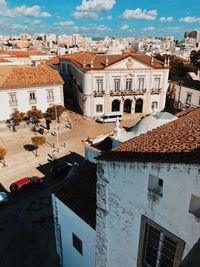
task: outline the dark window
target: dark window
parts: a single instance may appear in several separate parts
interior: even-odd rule
[[[138,262],[138,266],[149,267],[178,267],[182,258],[185,242],[157,224],[146,217],[142,215],[139,249]]]
[[[82,256],[83,254],[83,245],[81,240],[73,233],[72,232],[72,237],[73,245]]]
[[[96,106],[96,112],[103,112],[103,105],[99,104],[97,105]]]
[[[163,195],[163,180],[158,177],[155,176],[150,174],[149,177],[148,187],[148,191],[153,192],[153,193],[162,197]]]
[[[190,105],[191,103],[191,99],[192,95],[188,93],[186,99],[186,104]]]

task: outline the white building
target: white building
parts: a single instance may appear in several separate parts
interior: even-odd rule
[[[56,242],[56,248],[60,259],[61,267],[95,267],[95,254],[96,234],[95,230],[96,222],[96,166],[93,164],[86,161],[83,165],[80,166],[76,174],[59,190],[52,197]]]
[[[52,69],[46,65],[41,65],[37,67],[13,67],[9,66],[0,68],[0,121],[4,120],[9,119],[11,114],[18,109],[21,112],[26,112],[31,109],[35,107],[43,112],[45,112],[49,106],[57,104],[64,105],[63,92],[63,81],[58,71]]]
[[[167,266],[178,267],[183,258],[187,255],[199,238],[200,232],[199,220],[200,216],[200,184],[199,175],[200,145],[199,141],[200,109],[197,109],[178,119],[131,140],[100,157],[97,164],[97,190],[96,243],[96,267],[147,266]]]
[[[183,110],[184,109],[190,107],[200,107],[200,80],[196,80],[188,79],[184,78],[179,81],[170,81],[170,98],[172,99],[174,108]]]
[[[70,55],[61,56],[61,73],[65,79],[71,81],[71,84],[68,90],[72,90],[75,98],[79,105],[84,115],[88,117],[97,117],[105,113],[117,111],[132,113],[141,113],[148,114],[153,112],[151,111],[162,111],[165,106],[166,93],[168,86],[169,62],[164,64],[160,62],[152,57],[141,54],[123,53],[116,47],[112,47],[108,49],[106,54],[101,54],[85,52],[80,52]]]

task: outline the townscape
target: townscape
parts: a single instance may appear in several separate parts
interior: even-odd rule
[[[3,23],[0,27],[0,267],[200,267],[200,41],[199,16],[200,7],[196,0],[191,0],[194,5],[188,6],[185,0],[178,13],[169,16],[166,8],[174,7],[170,0],[156,6],[149,4],[139,6],[142,1],[130,5],[130,1],[116,1],[88,0],[76,1],[76,5],[63,3],[57,10],[55,5],[44,0],[38,5],[34,5],[34,1],[0,1],[0,19]],[[171,23],[175,26],[165,28],[160,26]],[[68,10],[68,18],[64,17],[64,9]]]

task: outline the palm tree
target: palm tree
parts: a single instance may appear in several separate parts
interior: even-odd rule
[[[36,152],[35,155],[37,158],[39,156],[37,152],[39,146],[43,145],[46,141],[45,137],[41,136],[36,136],[31,138],[32,142],[32,143],[35,147]]]
[[[6,148],[0,147],[0,161],[3,165],[4,168],[6,166],[5,159],[5,155],[7,154],[7,150],[5,149]]]

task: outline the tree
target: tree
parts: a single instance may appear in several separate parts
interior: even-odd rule
[[[193,64],[194,65],[199,69],[200,69],[200,49],[199,51],[193,50],[192,50],[190,54],[190,60]]]
[[[17,110],[18,111],[13,112],[11,115],[11,120],[12,118],[15,122],[15,124],[19,124],[23,119],[24,121],[25,115],[25,113],[21,112]]]
[[[60,117],[65,110],[65,109],[66,108],[61,105],[55,105],[53,106],[48,108],[45,114],[47,116],[45,117],[50,117],[52,119],[56,119],[57,116],[57,120],[58,124],[60,121]]]
[[[31,138],[33,146],[34,145],[36,149],[35,157],[36,155],[36,157],[39,156],[37,152],[39,146],[43,145],[46,141],[45,137],[41,136],[36,136]]]
[[[3,165],[4,168],[6,166],[5,159],[5,155],[7,154],[7,150],[5,149],[6,148],[0,147],[0,161]]]
[[[37,126],[39,119],[40,119],[44,117],[44,115],[41,110],[36,109],[38,108],[34,108],[32,109],[26,112],[28,113],[25,115],[29,118],[32,118],[32,122],[36,124]]]

